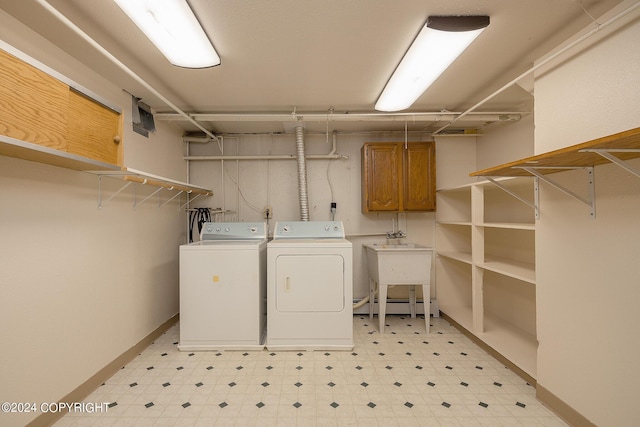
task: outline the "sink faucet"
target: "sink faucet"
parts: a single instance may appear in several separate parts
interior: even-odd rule
[[[406,233],[403,231],[399,230],[397,231],[393,231],[387,232],[387,239],[395,239],[402,238],[406,237]]]

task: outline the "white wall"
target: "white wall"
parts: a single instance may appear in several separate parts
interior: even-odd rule
[[[469,173],[477,170],[476,153],[479,137],[466,135],[467,136],[436,136],[436,160],[437,158],[436,173],[437,189],[442,189],[451,188],[470,183],[476,181],[476,178],[469,177]]]
[[[354,266],[354,298],[359,299],[368,294],[368,277],[362,243],[385,242],[386,232],[392,230],[394,220],[406,232],[408,241],[434,246],[434,213],[408,213],[399,215],[394,213],[377,213],[363,214],[361,210],[361,148],[364,142],[404,141],[404,134],[341,134],[337,135],[337,152],[349,157],[345,160],[307,160],[309,207],[310,221],[330,220],[330,204],[332,200],[338,204],[335,219],[344,222],[347,238],[353,242]],[[192,161],[190,166],[191,182],[197,185],[213,187],[216,194],[211,198],[204,201],[197,201],[195,205],[230,210],[235,212],[224,217],[220,214],[216,220],[263,221],[263,209],[270,205],[274,213],[269,225],[272,232],[276,221],[300,220],[298,192],[297,164],[295,160],[224,161],[225,174],[222,178],[220,161]],[[295,154],[295,134],[266,135],[245,135],[224,138],[224,154],[261,155]],[[332,134],[309,134],[305,136],[305,154],[326,154],[331,150]],[[190,155],[219,155],[218,144],[194,144],[190,148]],[[413,141],[425,140],[426,134],[421,136],[410,135],[409,139]],[[242,194],[238,190],[238,183]]]
[[[637,356],[640,351],[640,337],[637,327],[640,322],[640,288],[639,284],[640,224],[637,213],[640,209],[640,179],[612,165],[596,166],[596,197],[597,219],[590,219],[587,206],[543,184],[541,190],[541,217],[536,227],[537,278],[538,383],[598,426],[634,426],[640,419],[640,408],[635,400],[640,374]],[[624,24],[602,30],[601,35],[592,40],[588,48],[536,74],[535,150],[538,154],[640,126],[640,51],[637,47],[640,36],[640,13],[634,12],[633,19],[625,19]],[[587,194],[584,171],[558,173],[554,177],[581,194]],[[640,161],[629,162],[640,170]]]
[[[509,123],[497,123],[489,126],[483,130],[483,137],[479,138],[477,161],[477,170],[481,170],[534,155],[534,114],[529,114],[522,117],[520,121]]]
[[[178,312],[178,247],[185,239],[185,213],[179,211],[175,201],[158,210],[155,199],[133,209],[133,192],[126,190],[102,209],[98,209],[98,178],[91,174],[0,156],[0,315],[2,351],[0,358],[0,400],[12,402],[55,402],[73,390]],[[127,166],[179,180],[186,180],[186,167],[182,160],[183,147],[177,130],[161,124],[149,140],[131,132],[130,115],[130,97],[0,11],[0,38],[62,73],[105,98],[125,108],[125,162]],[[0,424],[4,426],[24,425],[39,414],[14,414],[0,413]],[[108,196],[122,185],[122,180],[105,179],[103,193]],[[153,190],[137,187],[138,201]]]

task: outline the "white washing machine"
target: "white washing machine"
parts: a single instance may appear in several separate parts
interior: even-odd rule
[[[208,350],[242,350],[263,349],[266,331],[266,271],[267,229],[265,223],[204,223],[201,232],[201,241],[180,246],[180,338],[178,348],[183,351]]]
[[[352,243],[345,239],[343,224],[339,222],[313,222],[296,221],[276,223],[273,240],[268,243],[267,314],[267,348],[289,350],[351,350],[353,346],[353,312]]]

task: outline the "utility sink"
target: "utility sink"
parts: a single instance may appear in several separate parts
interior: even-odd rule
[[[370,318],[373,317],[374,298],[377,284],[378,293],[380,333],[384,333],[384,321],[386,310],[387,287],[397,285],[410,285],[410,303],[411,317],[416,318],[416,306],[415,287],[422,286],[424,299],[426,299],[425,308],[426,328],[429,333],[430,311],[429,303],[431,268],[431,261],[433,248],[413,243],[398,243],[396,244],[367,244],[363,245],[366,251],[369,276],[370,280]]]
[[[398,284],[416,284],[429,283],[431,267],[431,259],[433,248],[418,244],[412,243],[403,243],[399,244],[368,244],[362,245],[366,248],[369,276],[378,283],[384,283],[389,285]]]

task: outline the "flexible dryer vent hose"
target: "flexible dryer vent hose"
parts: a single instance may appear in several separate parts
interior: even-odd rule
[[[303,126],[296,126],[296,148],[298,171],[299,197],[301,220],[304,221],[309,221],[307,186],[307,180],[306,165]]]

